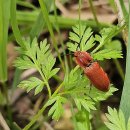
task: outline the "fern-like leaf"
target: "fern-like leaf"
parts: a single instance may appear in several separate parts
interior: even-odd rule
[[[86,25],[81,25],[81,27],[78,26],[80,25],[77,25],[72,28],[73,30],[74,31],[69,33],[69,38],[71,41],[72,42],[68,42],[67,45],[69,50],[74,52],[79,49],[82,51],[86,51],[90,49],[95,45],[94,41],[95,41],[94,37],[92,36],[92,32],[93,33],[91,28],[87,28]]]
[[[21,81],[19,85],[17,86],[19,87],[27,90],[27,92],[28,92],[35,88],[35,95],[42,91],[42,90],[44,86],[44,82],[39,79],[35,77],[32,77],[27,80]]]
[[[91,54],[95,60],[111,59],[111,58],[115,59],[118,58],[122,58],[121,49],[120,43],[116,40],[112,41],[111,38],[117,34],[120,30],[120,28],[119,27],[115,27],[105,28],[100,31],[100,35],[98,34],[96,34],[94,38],[93,34],[92,29],[87,27],[86,25],[81,25],[81,27],[78,26],[80,25],[75,25],[77,26],[72,27],[73,32],[70,32],[69,34],[69,38],[71,41],[67,43],[68,49],[73,52],[74,52],[78,50],[82,51],[86,51],[90,49],[95,46],[96,41],[98,42],[97,46],[91,53]],[[114,45],[116,44],[117,46]]]
[[[96,108],[94,106],[95,103],[93,101],[89,100],[88,100],[87,96],[84,96],[80,97],[82,96],[78,97],[80,96],[75,96],[74,100],[77,107],[80,112],[82,110],[82,106],[86,111],[90,112],[90,110],[96,110]]]
[[[59,70],[59,68],[54,68],[53,70],[54,63],[55,65],[56,60],[52,55],[50,50],[49,49],[50,44],[47,44],[47,40],[45,40],[38,45],[37,39],[35,37],[34,39],[31,43],[29,40],[24,40],[25,47],[24,49],[19,47],[18,50],[20,51],[21,57],[17,58],[17,60],[15,62],[15,66],[16,66],[21,69],[28,69],[33,68],[37,69],[37,70],[40,74],[43,80],[42,82],[40,79],[38,79],[33,77],[27,80],[21,82],[19,86],[28,90],[27,91],[28,93],[31,89],[35,88],[35,94],[37,94],[42,91],[44,83],[46,85],[44,86],[49,86],[48,81],[51,77],[55,75]]]
[[[35,37],[34,39],[31,44],[29,40],[25,41],[27,40],[24,41],[26,48],[25,50],[19,52],[23,53],[22,54],[21,57],[18,58],[15,62],[15,66],[16,66],[21,69],[27,69],[30,67],[31,68],[35,68],[39,67],[39,69],[42,63],[43,65],[43,62],[46,62],[46,59],[50,54],[49,46],[51,45],[47,44],[47,40],[45,40],[42,42],[40,42],[40,46],[38,46],[37,40]],[[28,67],[26,68],[26,63]]]
[[[120,41],[118,40],[111,40],[110,42],[106,42],[108,43],[104,45],[104,48],[107,49],[116,50],[121,51],[122,50],[122,46]]]
[[[108,28],[105,28],[100,31],[100,35],[95,35],[95,40],[98,41],[99,45],[91,52],[94,53],[96,52],[103,47],[106,43],[111,42],[111,38],[115,36],[116,35],[121,31],[119,27],[112,27]]]
[[[78,44],[76,43],[68,42],[67,45],[68,49],[73,52],[75,52],[77,50],[78,46]]]
[[[84,92],[84,89],[88,83],[88,81],[86,77],[85,78],[83,74],[82,76],[82,69],[81,71],[77,65],[74,69],[72,69],[70,73],[69,72],[69,76],[68,74],[64,79],[64,81],[65,91],[69,91],[73,93],[73,92],[78,91],[79,91],[79,92],[83,90]]]
[[[123,112],[122,112],[120,109],[118,113],[117,110],[115,108],[113,109],[109,107],[108,108],[108,113],[110,114],[106,114],[107,119],[108,117],[109,122],[105,122],[105,125],[111,130],[129,130],[130,123],[128,120],[127,126],[126,126],[125,122],[126,124]]]
[[[62,115],[64,111],[63,104],[68,100],[66,98],[59,96],[55,96],[57,97],[52,97],[54,98],[50,99],[47,105],[49,105],[53,104],[50,110],[49,111],[48,115],[50,115],[48,116],[52,115],[52,119],[58,120]]]
[[[46,62],[42,64],[42,70],[47,80],[49,79],[56,74],[59,70],[59,68],[52,69],[56,61],[56,60],[51,54],[46,58]]]
[[[20,56],[22,57],[18,57],[14,63],[16,64],[14,65],[20,69],[25,69],[36,68],[35,64],[34,64],[32,60],[31,62],[31,59],[29,57],[25,56]]]
[[[113,59],[119,58],[123,58],[122,55],[121,51],[108,49],[104,49],[104,50],[99,51],[96,53],[95,53],[92,55],[95,60],[101,60],[114,58]]]
[[[96,102],[102,101],[107,99],[108,97],[112,96],[115,91],[117,91],[117,89],[111,85],[110,84],[110,88],[109,91],[105,93],[99,90],[92,86],[91,89],[90,93],[89,94],[90,97]],[[88,86],[86,89],[90,89]],[[88,92],[88,90],[85,91]],[[87,94],[88,94],[88,93],[87,92]]]

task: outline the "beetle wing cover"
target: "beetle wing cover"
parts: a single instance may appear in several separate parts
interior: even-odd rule
[[[89,65],[91,66],[86,67],[84,70],[85,74],[89,79],[94,86],[98,89],[102,91],[107,92],[109,90],[109,86],[110,82],[108,76],[107,75],[102,68],[102,66],[101,68],[98,62],[94,62]]]

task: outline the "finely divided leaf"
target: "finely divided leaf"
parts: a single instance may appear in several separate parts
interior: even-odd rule
[[[56,60],[52,55],[51,53],[48,57],[48,59],[47,57],[45,63],[42,64],[42,70],[44,74],[46,79],[48,80],[49,79],[56,74],[59,70],[59,68],[52,69],[56,61]]]
[[[94,41],[95,41],[94,37],[92,36],[92,32],[93,33],[91,28],[87,28],[87,26],[85,25],[81,25],[81,27],[78,26],[80,25],[77,25],[72,28],[73,30],[74,31],[69,33],[69,38],[71,41],[72,42],[68,42],[67,45],[69,50],[74,52],[79,49],[78,47],[80,47],[81,52],[82,51],[86,51],[90,49],[95,45]]]
[[[103,92],[95,88],[96,87],[91,87],[91,92],[90,90],[89,96],[96,102],[102,101],[105,100],[112,95],[113,95],[114,92],[118,90],[117,89],[111,85],[110,84],[110,88],[108,92]],[[85,89],[89,89],[85,91],[88,92],[90,88],[89,87]]]
[[[45,40],[42,42],[40,42],[40,46],[39,48],[37,40],[35,37],[34,40],[33,40],[31,44],[30,41],[29,42],[28,40],[23,42],[26,43],[26,51],[25,49],[22,53],[22,56],[15,61],[15,66],[17,66],[21,69],[37,68],[38,66],[39,68],[42,66],[40,65],[46,62],[46,57],[47,59],[50,54],[49,46],[51,45],[47,44],[47,40]],[[26,66],[27,63],[27,68]]]
[[[95,60],[101,60],[114,58],[113,59],[119,58],[123,58],[122,55],[121,51],[115,50],[105,49],[100,51],[99,51],[96,53],[95,53],[92,55]]]
[[[96,35],[95,36],[96,41],[98,41],[99,43],[99,45],[91,52],[94,53],[96,52],[100,49],[106,44],[110,42],[111,42],[111,38],[118,34],[120,32],[120,28],[118,27],[112,27],[108,28],[105,28],[100,31],[100,35],[102,36]]]
[[[25,56],[20,56],[22,57],[18,57],[15,61],[14,63],[16,67],[18,67],[20,69],[25,69],[36,68],[35,64],[30,60],[31,59]]]
[[[92,34],[93,33],[91,28],[87,28],[86,30],[85,28],[84,34],[82,36],[80,43],[80,48],[82,51],[86,51],[94,46],[96,44],[94,42],[95,40],[93,36],[91,36]]]
[[[36,69],[39,71],[41,71],[41,68],[44,76],[45,76],[46,80],[50,79],[53,76],[59,71],[59,68],[52,69],[56,61],[56,60],[52,55],[50,50],[49,49],[50,45],[48,43],[47,45],[47,40],[44,40],[42,43],[41,41],[39,47],[37,41],[37,40],[35,37],[31,44],[29,43],[31,42],[29,41],[25,41],[26,45],[26,50],[22,52],[22,56],[15,61],[15,64],[18,68],[23,69],[35,68]],[[38,91],[41,91],[41,88],[39,87],[36,89],[36,93],[38,93]],[[28,42],[29,42],[28,44],[27,42]]]
[[[118,113],[117,110],[115,108],[113,109],[109,107],[108,108],[108,113],[110,114],[106,114],[107,119],[108,117],[109,122],[105,122],[105,125],[111,130],[126,130],[125,119],[122,111],[120,109]]]
[[[81,27],[78,26],[80,25],[75,25],[77,26],[72,27],[73,30],[74,31],[69,33],[69,37],[71,41],[67,43],[68,48],[69,50],[74,52],[78,50],[82,51],[86,51],[92,48],[93,48],[96,43],[95,41],[97,41],[97,46],[91,53],[91,54],[94,58],[94,59],[98,60],[109,59],[113,58],[114,59],[118,58],[122,58],[121,49],[121,43],[116,40],[112,41],[111,39],[118,33],[119,33],[121,28],[117,27],[115,27],[105,28],[100,31],[100,35],[98,34],[96,34],[94,38],[93,34],[92,29],[87,27],[86,25],[81,25]],[[105,48],[107,49],[104,49]]]
[[[94,102],[89,100],[84,96],[82,95],[83,96],[78,97],[80,96],[75,96],[74,99],[76,105],[79,111],[83,110],[82,109],[82,107],[89,112],[91,111],[89,110],[96,110],[96,108],[94,106],[95,103]]]
[[[65,77],[64,80],[65,91],[68,91],[74,93],[75,91],[79,92],[77,91],[81,92],[83,90],[84,92],[84,89],[88,83],[88,81],[86,77],[85,78],[83,74],[82,76],[82,72],[79,68],[79,66],[77,66],[73,69],[72,69],[68,76]]]
[[[83,46],[83,51],[86,51],[92,48],[95,44],[95,38],[92,36],[90,36],[89,41],[88,39],[87,44],[86,42]]]
[[[27,90],[27,92],[28,92],[35,88],[35,95],[42,91],[42,90],[44,86],[44,82],[39,79],[35,77],[32,77],[27,80],[21,81],[19,85],[17,86]]]
[[[52,119],[58,120],[62,115],[64,111],[63,104],[68,100],[65,98],[60,96],[56,96],[55,98],[54,96],[54,100],[53,98],[51,102],[51,99],[49,105],[53,103],[54,103],[50,110],[49,111],[48,115],[50,115],[48,116],[52,115]]]
[[[47,44],[47,40],[45,38],[45,40],[40,42],[40,46],[37,50],[37,61],[39,65],[44,64],[42,63],[46,62],[46,58],[48,58],[48,57],[51,53],[50,49],[49,51],[50,44]]]
[[[36,53],[39,47],[38,46],[37,40],[38,39],[34,38],[31,44],[30,42],[25,44],[28,44],[26,46],[26,50],[24,51],[24,55],[25,55],[31,59],[31,60],[36,61]]]
[[[114,41],[111,40],[110,42],[106,42],[108,43],[104,45],[104,48],[107,49],[116,50],[121,51],[122,50],[122,46],[120,41],[118,40],[112,40]]]
[[[75,52],[77,49],[78,45],[79,44],[75,43],[68,42],[67,45],[68,49],[73,52]]]
[[[73,41],[74,42],[78,43],[79,44],[80,43],[80,39],[79,35],[73,32],[70,32],[69,35],[69,39]]]

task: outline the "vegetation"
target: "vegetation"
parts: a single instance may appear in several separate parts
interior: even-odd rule
[[[56,5],[56,1],[51,0],[47,1],[43,0],[38,0],[40,8],[31,3],[24,0],[0,0],[1,7],[0,8],[0,33],[1,31],[0,40],[0,79],[2,87],[0,91],[1,103],[1,108],[7,107],[7,110],[2,110],[2,112],[7,113],[5,120],[0,112],[0,117],[6,125],[1,127],[4,129],[11,130],[27,130],[31,129],[36,130],[40,129],[40,128],[41,122],[51,120],[59,121],[63,117],[66,104],[68,105],[71,112],[71,119],[75,130],[90,130],[95,128],[98,130],[130,130],[130,103],[127,101],[130,97],[129,87],[130,62],[129,58],[130,49],[129,45],[130,40],[128,40],[126,66],[126,73],[124,74],[120,64],[118,58],[124,58],[122,53],[123,47],[122,49],[121,37],[120,33],[124,30],[128,31],[127,29],[129,25],[129,30],[128,34],[130,34],[130,23],[127,16],[129,16],[125,6],[121,5],[123,13],[127,13],[124,17],[125,23],[116,25],[110,25],[105,23],[101,23],[98,21],[96,12],[92,0],[89,0],[90,8],[94,16],[94,20],[82,20],[81,15],[81,9],[82,1],[79,0],[78,7],[78,14],[79,18],[74,20],[70,18],[64,18],[58,14],[58,11]],[[76,65],[73,55],[76,51],[86,51],[91,55],[94,61],[98,61],[102,65],[111,60],[116,66],[121,79],[124,80],[124,75],[125,77],[124,86],[119,109],[108,107],[108,113],[106,113],[106,121],[103,122],[100,115],[97,120],[94,115],[99,115],[101,114],[101,103],[106,100],[116,92],[118,91],[117,86],[111,83],[110,88],[108,92],[103,92],[94,87],[91,82],[84,73],[83,69],[78,65]],[[11,90],[12,96],[18,87],[21,88],[27,92],[26,94],[33,92],[34,97],[39,96],[43,98],[44,94],[44,103],[42,100],[38,108],[37,113],[32,117],[28,119],[28,123],[23,123],[23,128],[13,120],[13,111],[9,97],[9,92]],[[7,48],[7,41],[16,41],[18,45],[16,49],[19,55],[14,62],[14,67],[16,67],[11,89],[9,89],[7,81],[9,80],[7,76],[8,70],[6,46]],[[20,80],[20,76],[24,70],[30,70],[33,69],[39,74]],[[63,39],[61,32],[61,28],[69,29],[69,35],[66,43]],[[16,4],[32,10],[28,11],[20,10],[16,9]],[[40,35],[45,31],[49,32],[48,37]],[[110,1],[112,7],[116,8],[113,0]],[[12,28],[12,32],[8,34],[8,29]],[[54,85],[51,80],[58,82]],[[59,44],[62,49],[62,54],[59,48]],[[62,1],[62,5],[66,3],[66,1]],[[50,16],[50,11],[54,12]],[[124,1],[120,0],[120,4]],[[60,73],[63,75],[61,79]],[[51,40],[48,39],[50,35]],[[38,120],[42,117],[41,121]],[[127,36],[127,33],[123,34]]]

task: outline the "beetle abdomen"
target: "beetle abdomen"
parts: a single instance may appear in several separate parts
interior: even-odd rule
[[[109,90],[109,86],[110,82],[108,76],[107,75],[102,68],[98,63],[99,62],[94,62],[92,63],[91,63],[85,68],[84,69],[85,74],[94,86],[98,89],[102,91],[107,92]]]

